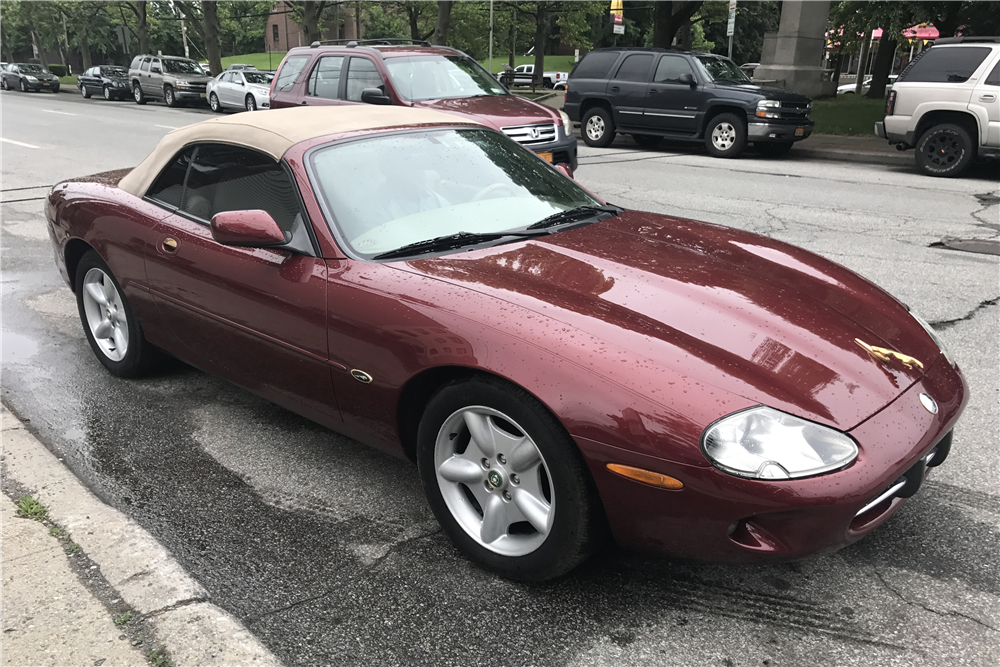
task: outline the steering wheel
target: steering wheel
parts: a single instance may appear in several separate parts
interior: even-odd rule
[[[513,195],[518,194],[514,186],[508,183],[494,183],[483,188],[472,197],[471,201],[476,202],[494,196],[497,192],[506,191]]]

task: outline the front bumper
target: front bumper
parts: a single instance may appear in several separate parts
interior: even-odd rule
[[[34,82],[26,81],[26,87],[34,91],[50,91],[57,92],[60,88],[60,82],[57,81],[53,82],[44,82],[40,81]]]
[[[791,560],[840,549],[874,530],[899,509],[914,484],[873,504],[904,476],[919,475],[918,486],[926,470],[920,464],[936,447],[939,453],[929,460],[932,466],[944,461],[941,451],[967,400],[967,387],[961,375],[941,355],[922,378],[881,410],[848,432],[859,443],[859,457],[844,470],[799,480],[766,481],[737,478],[715,468],[674,463],[580,438],[576,439],[587,460],[601,496],[615,538],[624,547],[667,555],[723,562],[753,562]],[[674,491],[648,486],[610,473],[607,463],[621,463],[665,474],[684,482],[684,489]],[[917,398],[924,391],[938,401],[938,414],[929,414]]]
[[[551,164],[567,163],[575,173],[578,164],[577,149],[577,139],[575,135],[571,133],[571,128],[564,128],[559,131],[559,135],[555,141],[542,144],[523,145],[524,147],[538,154],[547,153],[551,154]]]
[[[748,122],[748,140],[755,142],[767,142],[784,143],[800,141],[810,136],[813,130],[814,122],[810,120],[806,120],[797,123],[793,122],[774,123],[770,122]]]
[[[175,97],[177,100],[186,102],[193,101],[198,101],[207,102],[207,95],[205,90],[188,90],[177,88],[175,88]]]

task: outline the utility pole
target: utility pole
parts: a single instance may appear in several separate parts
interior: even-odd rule
[[[490,25],[489,38],[489,66],[488,71],[492,74],[493,70],[492,65],[493,41],[494,28],[493,17],[493,0],[490,0],[490,6],[489,21]]]
[[[855,94],[859,95],[862,93],[863,85],[867,70],[867,61],[869,50],[869,45],[871,41],[870,35],[867,33],[862,36],[863,40],[857,74],[855,89]]]
[[[189,45],[187,37],[186,24],[183,15],[181,15],[180,21],[182,36],[183,45],[186,58],[190,58],[190,52]]]
[[[735,30],[735,21],[737,0],[730,0],[729,5],[729,11],[727,27],[728,45],[728,57],[732,60],[733,48],[733,38]]]

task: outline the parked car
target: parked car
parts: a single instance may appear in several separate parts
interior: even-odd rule
[[[140,55],[134,58],[129,69],[129,77],[132,94],[136,103],[141,105],[152,99],[161,99],[171,108],[190,102],[207,102],[206,87],[211,78],[197,62],[183,57]]]
[[[858,540],[893,515],[949,453],[953,428],[967,401],[966,381],[930,327],[887,293],[843,267],[782,242],[740,230],[617,207],[604,202],[494,129],[457,116],[419,108],[350,105],[236,115],[178,128],[120,182],[108,175],[56,185],[47,197],[46,215],[59,271],[75,292],[85,336],[98,360],[115,376],[132,377],[151,370],[160,349],[344,434],[415,463],[429,503],[447,534],[467,557],[510,578],[541,581],[569,571],[599,546],[608,528],[623,546],[679,556],[734,562],[772,562],[826,552]]]
[[[508,86],[519,85],[532,85],[534,77],[534,64],[519,65],[511,70],[507,65],[504,70],[497,73],[498,80]],[[544,71],[542,82],[544,87],[562,90],[566,88],[569,74],[564,71]]]
[[[231,64],[226,67],[226,70],[254,70],[258,69],[255,66],[247,64]]]
[[[856,88],[856,83],[850,83],[837,86],[837,94],[855,94]],[[862,94],[867,94],[870,89],[872,77],[867,77],[862,84]],[[886,93],[891,90],[892,86],[897,79],[899,75],[889,75],[886,89]]]
[[[884,120],[875,123],[875,134],[902,150],[915,148],[915,161],[921,172],[932,176],[953,177],[962,174],[974,158],[1000,158],[1000,37],[955,37],[936,40],[932,47],[921,52],[898,77],[886,100]]]
[[[89,98],[94,94],[100,94],[107,100],[131,98],[128,69],[121,66],[102,65],[92,67],[78,76],[78,87],[83,98]]]
[[[730,59],[712,54],[651,48],[607,48],[590,51],[572,71],[564,109],[571,119],[582,123],[582,136],[588,145],[601,147],[609,145],[618,133],[629,134],[642,146],[654,147],[666,136],[673,140],[703,142],[711,156],[732,158],[739,156],[750,141],[762,152],[774,155],[784,154],[797,142],[810,136],[814,123],[810,120],[811,100],[805,96],[755,85]]]
[[[751,80],[754,75],[756,69],[760,66],[760,62],[751,62],[740,65],[740,68]]]
[[[54,93],[59,92],[60,86],[59,78],[54,75],[41,65],[34,63],[11,63],[4,69],[0,78],[0,85],[6,90],[18,89],[22,92],[49,90]]]
[[[265,74],[251,69],[243,70],[227,70],[208,82],[207,91],[210,106],[213,111],[219,112],[226,108],[243,109],[247,111],[254,111],[258,109],[266,109],[270,108],[269,95],[269,80]]]
[[[271,89],[271,109],[316,105],[340,105],[360,103],[413,106],[441,110],[478,121],[500,130],[551,163],[567,163],[575,170],[577,166],[577,140],[564,113],[513,95],[473,59],[459,51],[448,47],[413,44],[386,44],[384,40],[372,40],[371,44],[353,41],[345,45],[324,45],[317,42],[310,46],[293,48],[285,55]]]

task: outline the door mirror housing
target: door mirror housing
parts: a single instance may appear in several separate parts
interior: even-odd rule
[[[692,88],[696,87],[696,81],[691,73],[684,73],[679,76],[678,81],[679,83],[688,85]]]
[[[376,105],[387,105],[391,104],[391,98],[378,88],[365,88],[361,94],[361,102]]]
[[[211,229],[214,240],[222,245],[248,247],[270,247],[283,245],[291,240],[291,235],[281,230],[270,214],[265,211],[257,209],[253,210],[227,211],[218,213],[211,219]]]
[[[161,68],[158,66],[154,65],[150,67],[150,72],[153,73],[157,73],[157,74],[161,73]]]

